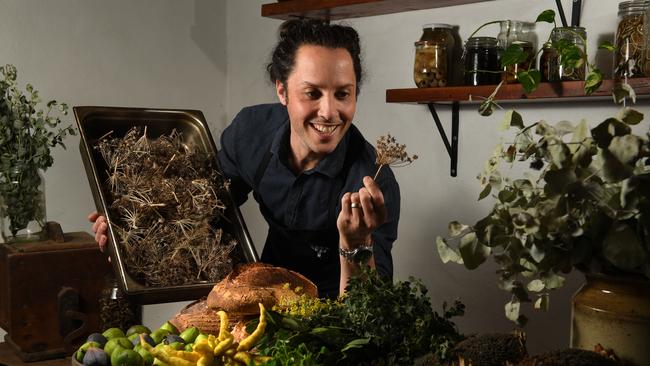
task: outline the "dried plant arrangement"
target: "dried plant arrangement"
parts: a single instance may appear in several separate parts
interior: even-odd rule
[[[388,134],[385,136],[380,136],[377,140],[375,148],[377,156],[376,159],[377,170],[373,178],[376,180],[383,166],[398,167],[409,165],[419,157],[416,155],[409,155],[406,150],[406,145],[397,143],[396,138]]]
[[[146,129],[134,127],[122,137],[111,137],[112,132],[100,138],[95,146],[107,164],[107,186],[112,197],[109,209],[119,249],[124,254],[126,268],[132,277],[150,287],[162,287],[184,285],[206,281],[215,283],[232,270],[231,253],[237,244],[236,239],[216,225],[219,220],[227,220],[223,214],[226,207],[221,197],[226,197],[228,182],[219,173],[209,156],[185,144],[180,133],[175,130],[170,134],[151,139],[147,137]]]

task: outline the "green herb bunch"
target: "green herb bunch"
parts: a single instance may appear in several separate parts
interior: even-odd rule
[[[585,272],[650,278],[650,131],[642,137],[633,133],[631,128],[643,120],[643,114],[625,107],[617,118],[608,118],[590,130],[585,120],[575,124],[565,121],[552,125],[543,120],[525,127],[521,114],[510,110],[504,118],[504,127],[517,129],[513,143],[498,146],[479,178],[482,188],[479,200],[492,195],[497,200],[489,213],[471,226],[454,221],[449,224],[450,238],[437,237],[437,247],[442,260],[464,264],[469,269],[475,269],[492,256],[499,267],[497,272],[499,287],[511,293],[511,299],[505,306],[506,316],[523,326],[527,318],[520,313],[521,304],[532,301],[529,293],[535,293],[534,308],[548,309],[550,292],[564,284],[564,274],[575,268]],[[521,177],[511,178],[502,174],[499,168],[502,163],[507,165],[526,164],[529,168]]]
[[[413,279],[403,282],[394,282],[381,278],[374,270],[364,269],[362,274],[350,280],[345,296],[333,303],[322,300],[308,300],[307,306],[293,306],[293,311],[271,311],[266,334],[258,348],[265,354],[274,357],[269,365],[412,365],[415,359],[433,353],[440,362],[446,360],[453,345],[462,338],[451,318],[464,314],[464,305],[457,301],[449,309],[445,303],[442,316],[433,310],[424,285]],[[314,305],[313,301],[322,301],[325,305]],[[307,308],[312,311],[294,311]],[[251,330],[256,324],[250,324]]]
[[[39,188],[41,181],[39,170],[45,170],[54,164],[50,149],[58,145],[65,147],[63,141],[67,134],[75,134],[73,127],[57,128],[62,122],[60,115],[67,115],[68,106],[64,103],[59,103],[53,100],[48,102],[46,111],[37,108],[41,100],[38,92],[31,84],[26,85],[27,95],[17,87],[17,68],[12,65],[0,66],[0,134],[0,197],[2,201],[2,211],[9,220],[9,228],[13,237],[19,231],[27,227],[28,223],[36,218],[44,217],[44,208],[35,197],[42,195]],[[60,112],[56,116],[51,112]]]

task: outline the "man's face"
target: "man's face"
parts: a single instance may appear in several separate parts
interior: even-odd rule
[[[316,162],[334,150],[351,125],[356,107],[356,79],[352,59],[348,51],[342,48],[333,49],[320,46],[302,45],[296,52],[294,68],[287,80],[286,86],[279,82],[276,83],[276,90],[281,103],[287,106],[291,127],[291,135],[290,140],[293,156],[299,163],[307,161]],[[305,168],[312,168],[311,164],[307,164]]]

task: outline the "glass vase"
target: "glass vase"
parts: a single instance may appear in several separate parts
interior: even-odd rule
[[[2,239],[6,243],[37,241],[45,240],[46,209],[45,200],[44,178],[42,170],[35,167],[28,163],[13,165],[8,171],[0,172],[0,222]]]

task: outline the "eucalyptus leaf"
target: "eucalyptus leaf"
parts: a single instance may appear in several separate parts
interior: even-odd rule
[[[594,128],[591,131],[592,136],[599,147],[604,149],[608,147],[610,143],[614,136],[621,136],[626,135],[631,133],[631,128],[626,124],[615,118],[609,118],[599,124]]]
[[[545,286],[545,288],[550,290],[560,288],[564,285],[565,281],[565,278],[556,274],[552,273],[546,275],[542,280]]]
[[[545,252],[536,245],[533,244],[530,249],[530,254],[533,259],[534,260],[538,263],[541,263],[542,261],[545,257]]]
[[[632,163],[638,159],[643,144],[643,140],[637,136],[629,134],[631,135],[615,136],[611,141],[608,149],[621,163],[626,164]]]
[[[509,128],[510,127],[516,127],[521,130],[524,126],[522,117],[517,111],[513,110],[508,110],[504,115],[504,117],[501,124],[504,130]]]
[[[509,301],[505,306],[505,311],[506,317],[510,320],[514,322],[517,322],[519,318],[520,312],[520,303],[515,301]]]
[[[622,103],[628,98],[633,102],[631,103],[636,103],[636,94],[634,90],[629,84],[625,83],[616,83],[612,89],[612,93],[613,97],[615,103]]]
[[[527,284],[527,287],[528,291],[535,292],[539,292],[545,289],[545,285],[544,284],[541,280],[537,279],[534,279]]]
[[[620,120],[629,125],[636,125],[641,122],[644,118],[644,117],[643,113],[629,107],[626,107],[621,110]]]
[[[641,266],[648,261],[648,256],[637,236],[630,226],[623,223],[616,223],[612,229],[608,233],[603,243],[603,253],[606,259],[617,267],[628,271],[632,271]]]
[[[460,236],[463,232],[469,228],[469,226],[461,223],[457,221],[453,221],[449,223],[448,228],[449,232],[452,237]]]
[[[549,309],[549,297],[548,293],[544,293],[540,295],[540,296],[536,301],[533,308],[546,311]]]
[[[457,252],[447,244],[446,240],[439,236],[436,239],[438,253],[443,263],[453,262],[459,264],[463,264],[463,260],[458,252]]]
[[[477,238],[475,233],[469,233],[460,239],[459,251],[466,269],[474,269],[476,268],[485,261],[491,252],[491,248],[480,243]]]
[[[487,184],[481,192],[478,199],[479,201],[486,197],[490,194],[492,188],[490,184]]]

